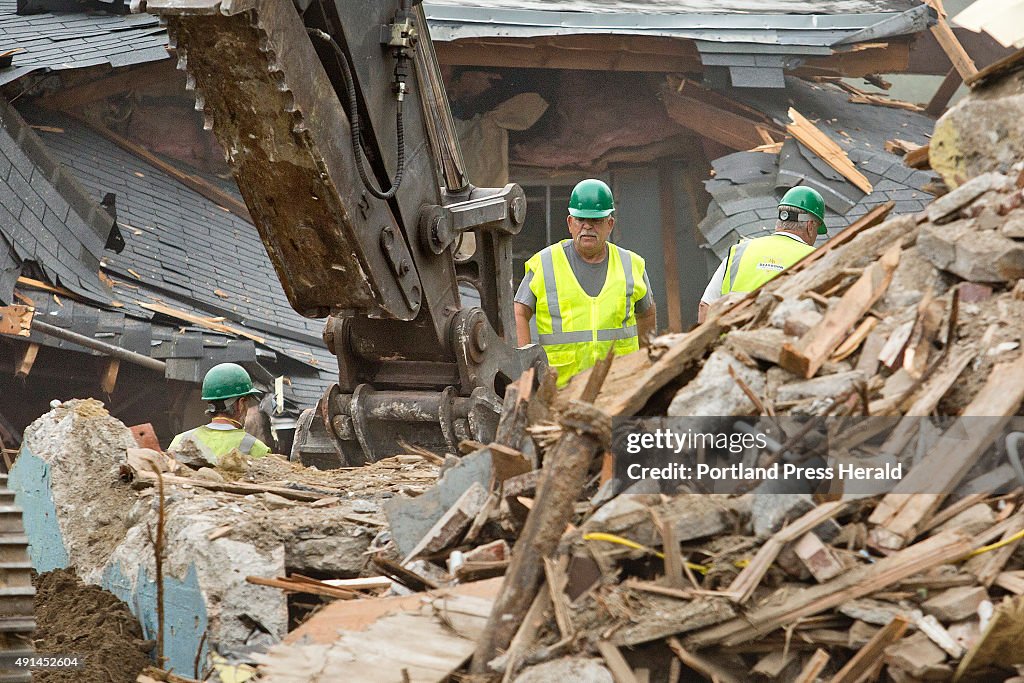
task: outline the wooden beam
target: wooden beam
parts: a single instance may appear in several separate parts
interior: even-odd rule
[[[848,330],[859,321],[871,307],[886,291],[900,259],[901,246],[897,244],[887,250],[880,260],[873,263],[847,291],[836,305],[826,313],[824,319],[796,342],[784,344],[780,356],[780,366],[805,378],[812,377],[846,336]]]
[[[110,358],[106,364],[101,381],[101,388],[104,393],[108,395],[113,393],[117,380],[120,364],[120,360],[116,358]]]
[[[837,53],[822,57],[812,57],[805,60],[804,64],[792,73],[803,78],[818,75],[831,75],[855,78],[881,73],[902,73],[907,71],[911,53],[909,40],[890,40],[882,47]]]
[[[138,302],[140,307],[178,319],[192,323],[205,328],[224,333],[247,338],[262,344],[266,342],[264,338],[241,328],[221,323],[219,319],[207,318],[157,303]]]
[[[76,117],[95,131],[115,144],[210,200],[225,210],[251,223],[253,222],[246,205],[233,196],[202,178],[185,172],[154,154],[144,147],[112,131],[94,117]]]
[[[666,640],[669,647],[681,662],[710,681],[718,683],[742,683],[731,672],[724,670],[714,657],[707,657],[687,650],[674,636]]]
[[[625,659],[618,647],[606,640],[602,640],[597,643],[598,650],[606,663],[615,683],[638,683],[637,677]]]
[[[840,146],[795,109],[791,107],[788,112],[792,122],[786,129],[792,136],[807,147],[830,166],[867,194],[871,193],[873,188],[869,180],[854,165],[845,152]]]
[[[667,87],[662,89],[662,97],[667,113],[676,123],[698,134],[711,139],[733,150],[742,151],[754,148],[763,144],[762,129],[768,133],[782,137],[782,132],[774,125],[764,121],[733,112],[709,102],[707,97],[702,97],[703,91],[692,87],[689,82],[683,81],[680,88]],[[688,90],[694,90],[693,96],[688,95]]]
[[[930,27],[930,31],[949,58],[951,63],[963,79],[967,80],[979,72],[975,63],[954,34],[945,17],[940,14],[937,24]]]
[[[174,60],[167,59],[125,69],[120,69],[112,75],[105,74],[97,79],[44,96],[37,101],[41,106],[66,112],[80,112],[85,106],[112,96],[121,95],[157,82],[178,79],[184,84],[186,74],[176,70]]]
[[[703,69],[699,54],[691,41],[665,37],[643,36],[631,36],[627,39],[611,35],[574,35],[530,38],[472,38],[434,44],[438,61],[443,65],[463,66],[589,70],[631,72],[700,73]]]
[[[830,660],[828,653],[822,649],[817,649],[796,678],[793,683],[814,683],[817,679],[822,670],[826,667]]]
[[[925,109],[925,113],[934,117],[938,117],[946,108],[950,100],[963,82],[963,78],[955,67],[950,69],[931,99]]]
[[[991,78],[999,76],[1017,68],[1020,63],[1024,61],[1024,48],[1002,58],[988,65],[969,78],[963,80],[969,87],[973,88]]]
[[[30,343],[24,350],[15,372],[17,378],[24,379],[28,376],[35,362],[40,346],[38,343]]]
[[[897,616],[877,632],[847,663],[830,681],[830,683],[857,683],[868,678],[875,671],[881,667],[884,662],[883,656],[885,648],[897,641],[901,638],[910,624],[904,617]]]
[[[665,273],[665,297],[667,312],[667,332],[683,332],[680,271],[677,238],[676,209],[674,199],[676,194],[672,180],[672,168],[667,165],[660,165],[658,171],[662,242]]]

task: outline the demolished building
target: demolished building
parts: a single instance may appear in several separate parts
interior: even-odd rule
[[[857,679],[883,665],[893,679],[1012,676],[1020,653],[1002,644],[1019,640],[1022,585],[1020,489],[1012,461],[992,466],[1008,454],[988,437],[925,418],[932,413],[1010,419],[1021,406],[1020,311],[1022,176],[1012,154],[995,159],[975,178],[944,177],[952,192],[934,201],[885,195],[883,204],[853,193],[803,148],[779,139],[780,151],[755,152],[765,192],[751,197],[754,215],[786,175],[834,188],[860,216],[807,260],[760,291],[716,311],[705,325],[583,376],[556,400],[547,381],[527,375],[510,388],[495,444],[461,443],[461,457],[419,453],[388,458],[359,471],[316,472],[273,457],[193,472],[156,453],[139,453],[130,433],[94,401],[68,401],[32,423],[11,474],[36,570],[74,565],[85,579],[108,587],[132,607],[148,636],[162,635],[164,663],[199,680],[224,657],[232,663],[260,661],[267,681],[310,681],[327,674],[361,680],[438,680],[468,672],[526,682],[579,675],[589,680],[632,680],[660,673],[739,681],[752,670],[774,680]],[[654,490],[617,497],[600,453],[611,448],[611,416],[680,417],[707,416],[918,417],[897,433],[859,429],[856,422],[825,424],[855,457],[889,451],[916,479],[940,480],[935,491],[905,489],[882,496],[827,500],[848,492],[835,488],[795,492],[778,505],[764,493],[713,495]],[[871,172],[872,148],[851,146],[850,158],[883,181],[904,182],[916,173],[894,162]],[[286,636],[297,602],[286,594],[325,596],[336,601]],[[790,432],[777,448],[753,454],[764,462],[803,450],[808,432]],[[60,135],[66,120],[45,112],[33,119],[47,137]],[[883,221],[897,201],[923,202],[911,213]],[[95,156],[78,171],[88,178]],[[742,187],[734,173],[720,179]],[[377,597],[383,590],[413,595]]]

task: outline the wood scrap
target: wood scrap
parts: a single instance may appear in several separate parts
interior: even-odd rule
[[[791,107],[788,113],[792,122],[786,128],[787,132],[817,155],[830,166],[846,178],[865,193],[870,194],[873,189],[871,182],[853,164],[843,149],[816,126],[804,117],[795,109]]]
[[[812,377],[841,342],[850,326],[858,322],[885,291],[899,262],[901,247],[895,244],[857,280],[843,296],[835,307],[827,312],[822,322],[794,343],[788,342],[784,344],[780,358],[780,365],[793,373],[806,378]]]
[[[883,663],[881,655],[886,647],[899,640],[909,626],[908,621],[900,617],[896,617],[876,633],[874,637],[849,660],[845,666],[830,679],[830,683],[855,683],[864,679],[871,675],[873,671],[880,669]]]

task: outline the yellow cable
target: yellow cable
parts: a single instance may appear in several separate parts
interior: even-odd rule
[[[968,558],[972,557],[1003,547],[1023,538],[1024,538],[1024,530],[1022,530],[1008,538],[986,546],[984,546],[973,551],[966,556]]]
[[[653,554],[664,561],[665,555],[661,552],[628,539],[608,533],[600,532],[593,532],[584,535],[583,539],[589,541],[602,541],[614,543]],[[687,567],[703,575],[707,573],[709,569],[707,566],[686,562]]]

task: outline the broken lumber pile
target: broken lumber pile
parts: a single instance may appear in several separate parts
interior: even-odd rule
[[[885,219],[886,207],[872,213],[760,290],[714,307],[707,322],[687,334],[658,339],[651,350],[603,362],[552,398],[548,378],[525,377],[510,387],[497,443],[473,446],[444,465],[437,483],[416,497],[396,496],[384,504],[389,538],[373,558],[377,569],[421,597],[401,608],[414,648],[397,645],[387,663],[379,655],[383,642],[356,653],[350,642],[366,642],[391,616],[365,616],[381,598],[345,596],[299,630],[325,633],[320,656],[291,636],[261,658],[267,680],[291,681],[288,662],[319,656],[341,675],[374,669],[380,680],[438,680],[439,670],[481,681],[549,681],[585,670],[588,680],[638,681],[668,671],[671,680],[743,681],[752,671],[767,680],[1000,680],[1019,674],[1024,657],[1016,646],[1024,632],[1024,472],[1017,449],[1024,436],[1003,439],[1024,402],[1024,184],[1016,174],[987,173],[966,182],[916,215]],[[858,488],[834,476],[783,491],[770,482],[708,493],[697,486],[627,488],[613,464],[624,455],[606,439],[609,419],[637,417],[664,421],[700,416],[746,418],[787,417],[796,427],[750,457],[753,465],[854,462],[881,457],[903,473],[888,489]],[[438,597],[497,576],[506,580],[488,583],[471,624],[438,631]]]

